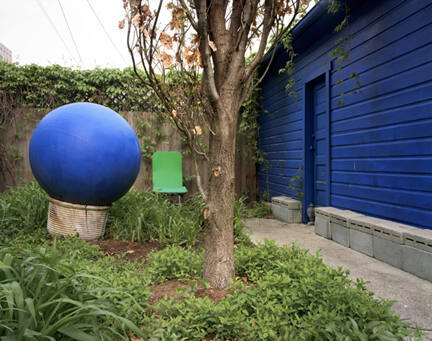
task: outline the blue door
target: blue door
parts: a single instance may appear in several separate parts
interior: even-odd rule
[[[303,210],[303,220],[308,221],[306,212],[308,206],[312,203],[315,207],[320,206],[330,206],[329,183],[329,127],[328,98],[329,94],[326,84],[326,75],[323,75],[318,78],[306,84],[305,91],[304,151],[304,187]]]
[[[328,119],[326,93],[325,80],[321,80],[312,85],[312,113],[311,117],[313,126],[311,140],[311,144],[313,172],[313,180],[312,184],[313,190],[313,201],[314,206],[326,206],[328,198],[327,194],[328,168],[327,162],[328,144]]]

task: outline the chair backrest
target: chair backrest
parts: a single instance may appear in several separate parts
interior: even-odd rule
[[[153,188],[174,188],[183,186],[182,171],[182,156],[179,152],[173,151],[158,151],[153,154],[152,159]]]

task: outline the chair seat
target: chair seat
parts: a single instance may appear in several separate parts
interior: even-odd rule
[[[160,188],[162,187],[153,188],[153,192],[164,193],[169,193],[182,194],[187,193],[187,191],[186,187],[182,186],[183,187],[167,188]]]

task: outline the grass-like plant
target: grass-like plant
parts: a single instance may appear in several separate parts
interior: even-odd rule
[[[149,240],[158,240],[162,245],[171,244],[190,246],[196,242],[198,234],[202,229],[202,216],[197,198],[193,198],[180,205],[172,203],[166,195],[152,193],[134,190],[131,190],[122,198],[114,203],[110,211],[107,230],[110,235],[116,239],[129,239],[133,241],[143,242]]]
[[[131,321],[117,315],[116,308],[107,300],[95,293],[99,290],[85,290],[80,283],[90,275],[83,273],[78,273],[64,262],[62,256],[53,248],[37,250],[5,248],[0,251],[0,335],[4,336],[6,340],[36,340],[40,339],[55,340],[69,339],[80,340],[115,340],[122,336],[118,330],[124,329],[133,330],[136,334],[141,332]]]
[[[42,237],[47,235],[46,224],[47,219],[48,201],[47,196],[40,186],[35,182],[30,182],[14,188],[12,188],[5,192],[0,194],[0,241],[10,237],[14,237],[32,234]]]

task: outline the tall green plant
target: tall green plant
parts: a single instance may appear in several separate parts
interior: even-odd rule
[[[110,211],[107,231],[115,238],[128,239],[135,241],[142,242],[148,240],[156,239],[162,244],[174,244],[186,246],[194,245],[202,228],[202,214],[199,209],[202,205],[202,201],[195,197],[187,201],[181,205],[177,205],[171,202],[168,197],[164,195],[141,191],[131,190],[122,198],[114,203]]]
[[[48,206],[47,196],[40,186],[35,182],[31,182],[11,189],[5,192],[0,194],[0,241],[7,238],[25,235],[34,234],[42,236],[46,235],[46,225]]]
[[[116,308],[102,297],[96,294],[98,290],[88,291],[81,286],[82,278],[89,276],[83,273],[76,273],[73,268],[62,262],[62,256],[54,249],[46,249],[42,248],[38,251],[25,249],[6,249],[0,250],[0,335],[5,336],[5,340],[54,340],[67,338],[77,340],[114,340],[122,336],[122,330],[128,329],[140,334],[140,330],[128,320],[117,315]],[[111,321],[111,325],[106,323]]]

